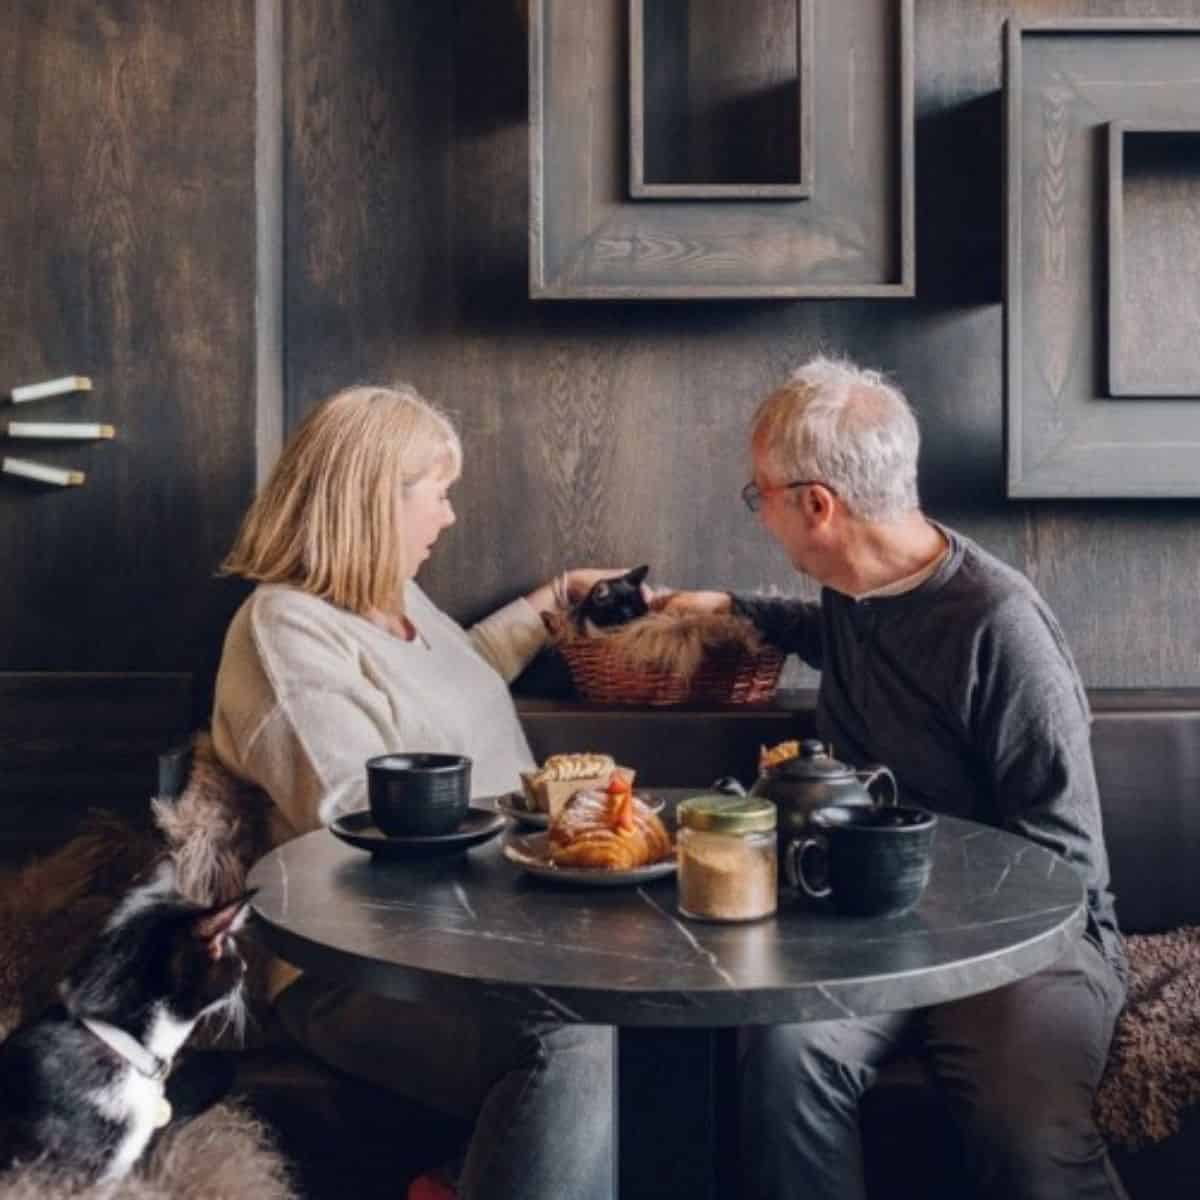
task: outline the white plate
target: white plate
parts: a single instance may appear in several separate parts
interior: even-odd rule
[[[676,869],[675,857],[641,867],[624,870],[612,870],[600,868],[562,867],[554,865],[548,857],[548,833],[509,835],[503,846],[503,852],[506,858],[530,874],[554,881],[584,884],[591,886],[610,886],[642,883],[674,873]]]
[[[497,796],[495,802],[498,811],[526,826],[548,828],[549,824],[549,814],[539,811],[531,811],[522,807],[524,799],[522,794],[516,792]],[[650,812],[657,813],[662,811],[665,803],[660,799],[642,794],[637,797],[642,800]]]

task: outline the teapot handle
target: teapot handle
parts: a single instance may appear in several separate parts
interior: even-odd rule
[[[883,765],[873,765],[855,772],[863,782],[868,791],[873,783],[881,777],[885,777],[889,784],[891,796],[887,799],[876,802],[885,805],[897,805],[899,801],[899,788],[894,775],[890,769]]]
[[[735,777],[727,776],[715,780],[712,785],[712,790],[727,795],[745,797],[747,793],[743,785]]]

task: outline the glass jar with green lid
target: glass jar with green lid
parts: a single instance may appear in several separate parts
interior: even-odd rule
[[[765,799],[705,793],[683,801],[677,806],[678,904],[683,916],[710,921],[743,921],[759,919],[777,911],[777,885],[776,806]]]

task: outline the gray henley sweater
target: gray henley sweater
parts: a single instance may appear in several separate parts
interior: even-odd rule
[[[951,548],[936,571],[914,589],[899,595],[858,601],[825,587],[818,602],[736,595],[733,607],[753,621],[767,639],[821,671],[816,725],[837,758],[853,764],[884,763],[897,775],[902,801],[1011,830],[1059,854],[1081,874],[1087,888],[1090,933],[1116,965],[1123,961],[1112,902],[1096,780],[1090,746],[1090,712],[1081,679],[1056,619],[1029,580],[959,533],[942,527]]]

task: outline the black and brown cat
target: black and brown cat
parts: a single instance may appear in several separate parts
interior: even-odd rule
[[[622,575],[602,580],[593,585],[587,594],[573,609],[571,615],[577,630],[590,635],[598,630],[618,627],[645,615],[649,610],[644,584],[649,569],[649,565],[643,564]]]

